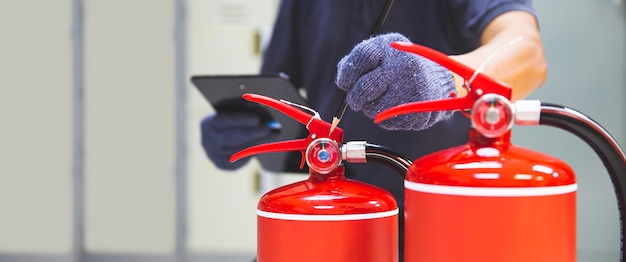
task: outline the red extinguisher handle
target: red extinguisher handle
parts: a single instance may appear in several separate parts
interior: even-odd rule
[[[295,120],[301,123],[306,125],[311,120],[313,116],[305,112],[287,104],[285,102],[268,97],[261,95],[249,93],[241,95],[244,99],[249,101],[254,102],[268,106],[285,114],[289,116]]]
[[[310,142],[306,139],[297,139],[299,140],[294,140],[277,142],[258,145],[247,148],[236,153],[231,156],[230,161],[233,162],[243,158],[257,154],[266,153],[270,153],[292,151],[299,151],[304,152],[304,151]],[[304,162],[301,162],[300,168],[302,168]]]
[[[433,61],[450,70],[460,76],[464,79],[464,87],[468,90],[468,94],[463,97],[453,97],[449,99],[416,102],[399,105],[386,110],[378,114],[374,119],[375,123],[379,123],[390,118],[405,114],[432,111],[455,110],[469,110],[479,98],[486,94],[495,94],[503,96],[507,99],[511,99],[511,88],[506,84],[490,77],[477,70],[471,68],[455,60],[440,52],[430,48],[409,42],[394,42],[390,45],[397,49],[413,53],[424,57]]]
[[[243,158],[257,154],[294,151],[299,151],[303,153],[300,169],[304,166],[305,159],[304,152],[312,141],[321,138],[327,138],[332,140],[339,144],[343,142],[343,129],[337,128],[330,134],[331,124],[322,120],[317,112],[310,109],[313,114],[310,114],[302,110],[306,107],[296,105],[288,101],[278,100],[268,97],[256,94],[247,93],[241,96],[247,100],[265,105],[277,110],[289,116],[295,120],[305,125],[309,132],[309,134],[306,138],[293,140],[269,143],[253,146],[240,151],[231,156],[230,161],[233,162]]]

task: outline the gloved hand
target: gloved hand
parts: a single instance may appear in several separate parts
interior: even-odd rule
[[[262,121],[258,115],[240,112],[212,114],[201,121],[201,138],[203,147],[207,155],[219,169],[233,170],[239,168],[244,165],[249,161],[250,157],[239,160],[233,163],[229,161],[231,155],[248,147],[264,143],[276,137],[278,133],[274,131],[266,121]]]
[[[369,117],[374,118],[376,114],[394,106],[411,102],[444,99],[450,97],[450,92],[455,91],[455,84],[451,71],[423,57],[410,53],[398,50],[390,46],[391,42],[398,41],[409,42],[409,39],[398,33],[390,33],[373,37],[360,43],[346,56],[338,64],[338,71],[336,82],[339,88],[347,91],[346,99],[349,106],[356,111],[362,111]],[[439,111],[403,115],[379,123],[383,128],[391,130],[420,130],[428,128],[440,121],[447,119],[452,115],[452,111]]]

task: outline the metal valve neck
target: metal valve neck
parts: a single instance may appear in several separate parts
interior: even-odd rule
[[[507,145],[511,143],[511,130],[508,131],[501,135],[494,137],[489,137],[484,135],[480,132],[474,128],[470,128],[469,133],[469,144],[472,146],[498,146]]]

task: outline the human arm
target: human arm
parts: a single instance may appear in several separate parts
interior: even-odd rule
[[[512,100],[523,99],[545,82],[547,75],[547,66],[544,55],[543,47],[535,15],[524,11],[511,11],[502,14],[493,19],[485,28],[480,38],[480,47],[463,55],[451,56],[456,60],[473,68],[478,68],[486,61],[483,72],[491,77],[504,82],[512,87]],[[460,77],[456,77],[457,85],[457,90],[460,96],[464,95],[465,90],[459,90],[462,84]]]
[[[368,39],[359,44],[345,57],[338,63],[337,85],[347,92],[346,101],[354,111],[363,111],[365,115],[372,117],[382,111],[396,105],[419,101],[436,100],[448,98],[450,91],[456,90],[458,96],[465,96],[466,90],[462,88],[464,79],[456,76],[453,82],[451,72],[441,66],[429,64],[425,58],[396,50],[389,46],[392,41],[406,41],[402,35],[386,34]],[[466,53],[451,57],[463,63],[507,84],[513,88],[512,99],[517,100],[525,97],[544,82],[546,77],[546,66],[536,20],[532,12],[509,10],[494,16],[485,15],[485,19],[464,23],[457,27],[464,32],[474,32],[477,47]],[[440,111],[400,117],[384,121],[380,124],[384,129],[419,130],[429,128],[437,122],[447,119],[451,115],[452,111]],[[485,21],[484,27],[479,21]]]

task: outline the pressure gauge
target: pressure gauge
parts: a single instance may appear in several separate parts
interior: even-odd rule
[[[341,161],[341,156],[340,150],[336,142],[328,138],[320,138],[313,141],[307,148],[305,154],[307,163],[312,170],[317,172],[321,174],[326,174],[336,169],[339,165]]]
[[[511,129],[514,119],[514,115],[513,106],[510,101],[501,95],[493,94],[486,94],[478,99],[473,106],[471,113],[471,121],[474,128],[486,137],[492,138],[497,137],[507,132]]]

